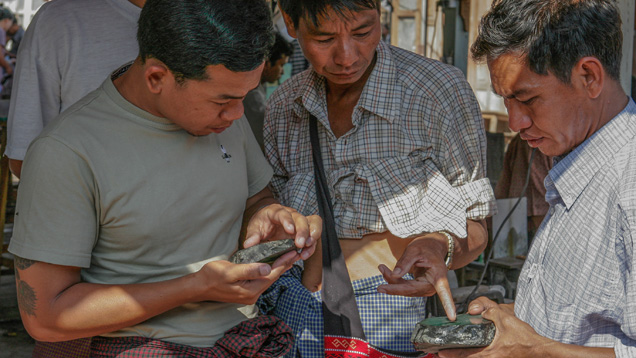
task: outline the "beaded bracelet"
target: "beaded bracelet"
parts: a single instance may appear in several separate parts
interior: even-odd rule
[[[445,259],[445,263],[446,267],[450,270],[453,260],[454,247],[455,245],[453,237],[449,233],[444,231],[440,231],[441,234],[445,235],[448,240],[448,249],[447,254]]]

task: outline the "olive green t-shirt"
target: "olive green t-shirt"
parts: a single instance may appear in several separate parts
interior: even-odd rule
[[[221,134],[194,137],[168,120],[151,115],[123,99],[109,77],[102,85],[59,116],[31,145],[24,160],[10,250],[13,254],[29,259],[60,265],[81,267],[83,281],[101,284],[127,284],[163,281],[198,271],[207,261],[225,259],[236,250],[246,200],[267,186],[273,171],[263,156],[244,116]],[[146,336],[200,347],[211,346],[227,330],[244,320],[256,315],[256,307],[227,303],[203,302],[184,305],[129,328],[111,333],[105,336]]]

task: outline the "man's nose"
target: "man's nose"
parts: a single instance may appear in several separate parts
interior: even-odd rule
[[[348,39],[340,39],[337,43],[336,50],[335,48],[334,62],[338,65],[345,68],[350,67],[358,60],[358,54],[357,49],[352,39]]]
[[[507,109],[509,118],[509,126],[512,131],[516,132],[520,132],[521,130],[529,128],[532,124],[532,120],[528,115],[526,111],[523,110],[522,106],[518,104],[516,100],[506,100],[505,105]]]
[[[230,105],[227,106],[221,113],[221,118],[226,121],[233,121],[241,118],[244,112],[243,102],[240,100],[233,100]]]

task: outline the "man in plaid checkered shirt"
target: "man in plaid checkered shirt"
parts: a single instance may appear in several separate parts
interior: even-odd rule
[[[296,37],[312,68],[284,82],[268,101],[264,132],[266,154],[275,171],[271,186],[280,201],[304,214],[318,212],[316,199],[308,122],[311,114],[316,117],[324,165],[333,203],[336,228],[356,297],[366,335],[371,343],[386,349],[413,351],[410,336],[415,324],[425,317],[425,297],[438,293],[450,318],[455,319],[455,310],[447,279],[447,270],[461,267],[475,259],[486,246],[487,234],[483,220],[494,212],[494,199],[489,180],[485,178],[486,144],[482,117],[473,92],[458,69],[381,42],[380,1],[372,0],[281,0],[279,4],[291,36]],[[322,354],[322,321],[319,292],[322,281],[321,253],[304,262],[304,270],[296,266],[260,299],[262,310],[281,316],[296,332],[296,345],[293,355],[319,358]]]
[[[622,41],[621,18],[613,0],[502,0],[494,2],[491,10],[482,20],[480,33],[472,48],[473,56],[488,63],[494,91],[504,98],[510,118],[509,126],[533,147],[554,158],[554,165],[545,180],[547,201],[551,208],[537,233],[518,282],[518,292],[515,304],[497,305],[483,297],[469,305],[469,313],[480,314],[496,323],[497,333],[491,346],[480,350],[442,351],[439,357],[636,357],[636,277],[634,273],[634,240],[636,228],[636,104],[626,95],[619,81]]]

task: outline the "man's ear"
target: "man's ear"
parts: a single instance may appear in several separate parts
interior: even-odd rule
[[[172,73],[164,63],[154,58],[149,58],[145,60],[144,69],[144,76],[146,85],[151,93],[156,94],[160,94],[163,88],[167,85],[175,81],[174,76]]]
[[[284,12],[280,6],[280,2],[278,5],[280,11],[282,15],[289,35],[294,38],[298,38],[297,37],[296,29],[292,20],[290,16],[285,12]]]
[[[605,85],[606,73],[602,63],[595,57],[589,56],[581,58],[574,67],[572,73],[572,81],[578,81],[584,88],[590,98],[597,98],[601,93]]]

